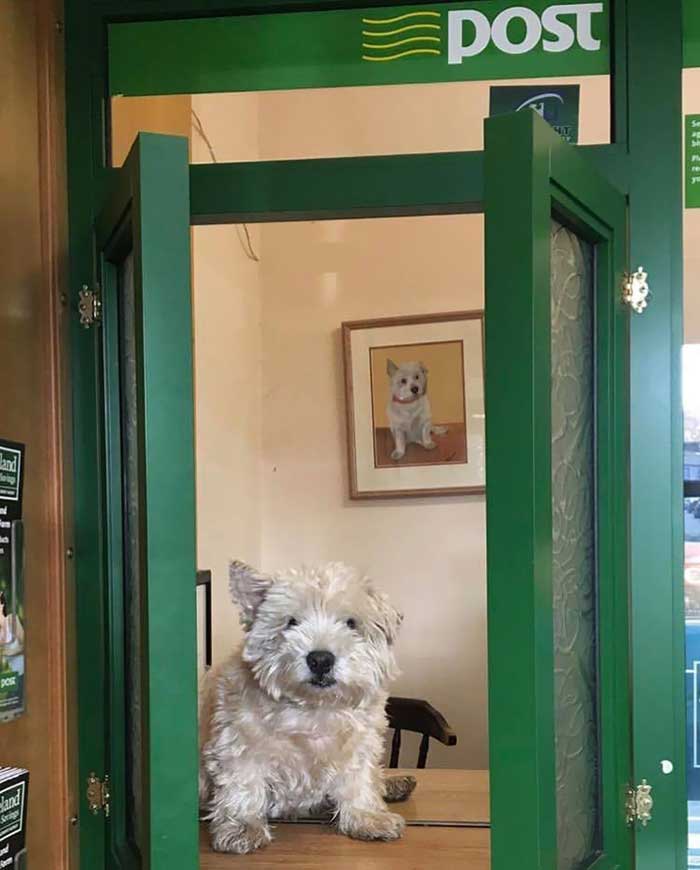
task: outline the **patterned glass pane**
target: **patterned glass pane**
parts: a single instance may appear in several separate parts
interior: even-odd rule
[[[553,573],[555,668],[555,701],[558,870],[584,870],[600,850],[599,748],[597,708],[597,582],[595,520],[593,301],[594,278],[592,246],[567,228],[553,221],[551,239],[552,465]]]
[[[142,757],[141,598],[141,557],[140,490],[138,431],[138,369],[136,344],[133,254],[129,254],[122,263],[120,270],[119,303],[120,327],[120,374],[123,489],[122,513],[123,521],[123,580],[125,675],[126,747],[126,812],[127,834],[132,844],[138,849],[142,835],[141,825],[143,800]]]

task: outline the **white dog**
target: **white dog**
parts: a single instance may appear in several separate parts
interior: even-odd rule
[[[390,458],[400,460],[405,454],[407,445],[411,443],[419,444],[427,450],[435,449],[437,445],[432,439],[433,434],[442,435],[447,432],[447,428],[433,425],[431,408],[427,393],[427,381],[428,369],[420,362],[407,362],[397,365],[390,358],[387,362],[387,372],[390,382],[390,394],[387,406],[387,414],[395,446]]]
[[[388,810],[384,801],[405,799],[415,783],[408,778],[384,781],[381,760],[386,719],[387,683],[398,673],[392,647],[402,618],[370,584],[345,565],[334,563],[318,568],[266,576],[239,562],[230,563],[230,589],[247,633],[242,647],[218,671],[209,673],[202,703],[202,745],[199,795],[209,821],[213,849],[244,854],[271,842],[270,820],[331,809],[340,831],[354,838],[388,840],[400,837],[404,819]]]

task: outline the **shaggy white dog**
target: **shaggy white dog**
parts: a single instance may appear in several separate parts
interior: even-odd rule
[[[270,820],[331,809],[340,832],[359,839],[393,840],[401,835],[404,818],[387,810],[381,760],[386,719],[387,684],[398,673],[392,648],[402,617],[370,583],[342,563],[267,576],[238,561],[230,565],[230,591],[239,608],[246,634],[243,646],[218,671],[209,673],[202,701],[202,738],[200,797],[209,821],[213,849],[244,854],[271,842]],[[404,799],[415,783],[392,779],[386,800]]]

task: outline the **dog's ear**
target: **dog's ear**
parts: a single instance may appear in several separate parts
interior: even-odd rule
[[[394,373],[398,370],[398,366],[390,359],[387,359],[387,373],[389,377],[393,377]]]
[[[400,626],[403,620],[403,615],[394,608],[389,602],[388,597],[384,594],[376,591],[373,587],[369,586],[368,591],[369,596],[374,606],[373,622],[384,634],[389,645],[393,644],[397,637]]]
[[[419,365],[424,375],[427,376],[428,372],[427,368],[423,362],[419,362]]]
[[[251,627],[255,619],[259,607],[262,603],[273,581],[271,577],[260,572],[243,562],[236,560],[229,563],[229,589],[233,602],[239,606],[241,623],[247,630]]]

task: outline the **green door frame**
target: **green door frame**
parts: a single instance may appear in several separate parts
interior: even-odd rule
[[[109,725],[107,742],[112,803],[107,843],[114,864],[124,869],[173,866],[174,858],[184,867],[196,866],[198,804],[197,707],[191,703],[197,692],[195,607],[196,542],[192,520],[195,511],[194,440],[188,142],[182,138],[143,133],[138,136],[96,222],[95,240],[102,287],[104,329],[94,337],[101,349],[104,378],[104,503],[106,518],[103,547],[108,602],[104,641],[109,652],[106,688]],[[141,843],[131,840],[126,802],[113,797],[127,794],[126,707],[133,698],[128,697],[125,643],[127,563],[124,544],[127,514],[139,544],[137,569],[131,566],[132,583],[138,584],[141,704],[137,709],[143,754],[140,762],[141,804],[131,808],[141,816]],[[129,440],[122,408],[122,344],[119,312],[120,268],[128,254],[133,254],[135,400],[140,410]],[[94,828],[94,836],[85,838],[97,851],[84,861],[87,866],[99,866],[99,844],[105,833],[99,815],[84,820]],[[125,441],[133,440],[134,462],[130,495],[125,493]]]
[[[681,1],[613,0],[614,145],[581,148],[629,199],[631,262],[645,265],[655,296],[646,314],[633,320],[631,331],[631,487],[634,714],[634,775],[653,784],[656,803],[653,823],[637,839],[638,870],[685,867],[685,833],[682,540],[682,424],[680,400],[680,347],[682,339],[681,126]],[[190,180],[193,223],[279,218],[289,219],[340,214],[378,214],[378,206],[393,203],[384,213],[395,214],[459,211],[483,198],[483,156],[479,154],[282,162],[273,167],[226,165],[190,167]],[[268,0],[158,0],[145,6],[140,0],[108,1],[67,0],[66,43],[70,259],[70,280],[76,302],[78,289],[94,280],[93,225],[113,171],[106,168],[105,121],[108,107],[106,29],[110,21],[186,17],[270,10]],[[79,328],[76,316],[71,335],[74,440],[76,577],[80,644],[90,649],[88,630],[104,605],[96,577],[101,577],[101,491],[95,472],[101,451],[97,415],[100,391],[94,339]],[[79,669],[79,708],[94,710],[81,734],[81,783],[88,767],[106,763],[100,742],[101,714],[92,703],[104,690],[86,662]],[[385,188],[383,201],[371,190],[389,164],[396,178],[420,165],[431,168],[425,185],[407,200],[399,191]],[[380,6],[386,3],[328,0],[278,0],[273,12]],[[274,179],[274,185],[246,200],[254,205],[243,214],[233,211],[225,191],[238,191],[242,181],[253,187],[259,171]],[[320,171],[343,181],[336,189],[317,183]],[[662,776],[660,761],[673,760],[674,774]]]
[[[629,505],[629,313],[617,291],[627,267],[627,199],[533,112],[489,118],[485,123],[486,188],[485,235],[486,324],[487,530],[490,736],[496,757],[506,756],[510,762],[491,766],[492,860],[494,868],[509,867],[517,854],[523,867],[557,868],[557,794],[555,674],[552,489],[551,230],[553,215],[595,246],[595,409],[594,413],[597,598],[596,655],[601,849],[594,870],[631,870],[633,837],[621,811],[623,786],[632,779],[629,613]],[[502,650],[517,650],[517,679],[503,663]],[[517,292],[503,305],[517,273]],[[503,256],[504,239],[508,239],[508,257]]]

